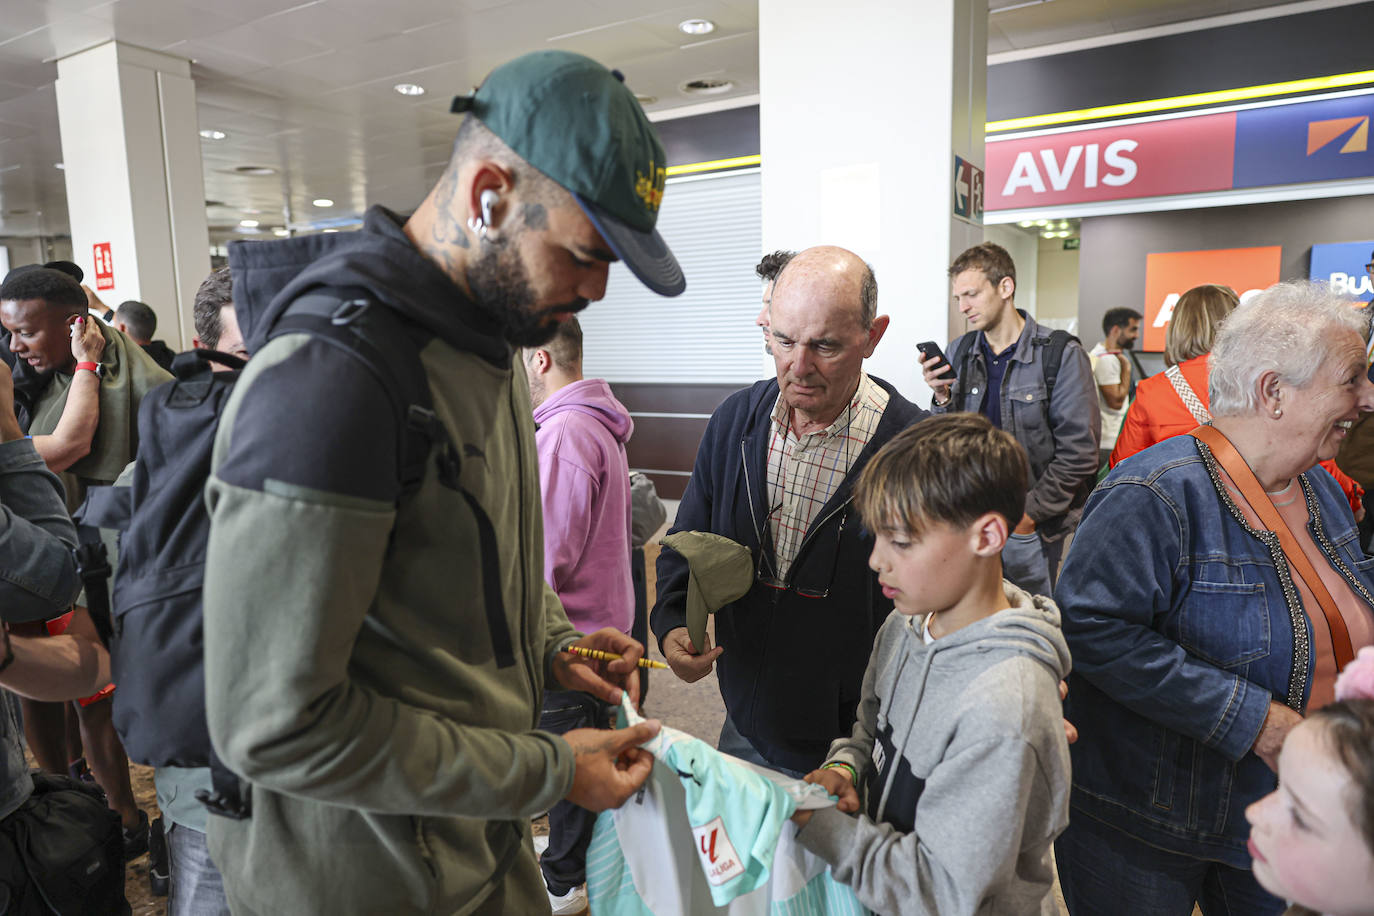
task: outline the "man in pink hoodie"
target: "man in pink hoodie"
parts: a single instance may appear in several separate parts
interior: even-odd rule
[[[629,634],[634,618],[634,596],[631,575],[631,511],[629,471],[625,445],[633,431],[633,421],[604,380],[582,377],[582,331],[576,318],[570,317],[546,345],[523,351],[533,406],[544,516],[544,576],[562,602],[570,621],[584,633],[610,626]],[[577,913],[585,909],[585,858],[596,815],[562,800],[549,813],[549,841],[540,861],[554,914]],[[580,727],[611,727],[607,707],[591,695],[572,691],[546,691],[540,728],[559,734]]]

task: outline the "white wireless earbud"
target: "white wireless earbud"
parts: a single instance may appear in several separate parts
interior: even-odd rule
[[[490,188],[481,192],[480,199],[480,205],[482,213],[482,220],[489,227],[492,222],[492,210],[499,199],[498,193]]]

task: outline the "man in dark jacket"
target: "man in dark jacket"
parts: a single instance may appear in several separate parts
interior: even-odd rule
[[[650,620],[666,659],[680,678],[692,682],[706,675],[719,658],[719,679],[727,713],[719,744],[721,751],[799,775],[819,765],[832,739],[848,732],[854,721],[863,675],[877,630],[892,609],[867,564],[873,542],[851,507],[853,483],[872,454],[900,430],[926,415],[885,381],[865,375],[861,366],[884,334],[890,318],[876,314],[877,289],[871,268],[849,250],[821,246],[796,254],[777,278],[770,307],[770,331],[777,376],[730,395],[709,420],[673,529],[713,532],[748,546],[755,559],[756,579],[747,595],[715,613],[716,647],[691,645],[686,626],[687,563],[681,555],[665,548],[657,561],[657,603]]]
[[[636,692],[641,646],[616,629],[579,635],[544,580],[540,487],[527,378],[512,361],[512,346],[538,346],[565,319],[605,293],[609,263],[619,257],[651,290],[675,296],[686,284],[655,226],[664,183],[663,149],[635,97],[613,73],[581,55],[545,50],[505,63],[453,109],[466,112],[449,164],[434,189],[407,220],[377,206],[367,211],[361,231],[230,246],[233,300],[252,357],[221,417],[207,496],[212,521],[204,585],[206,708],[210,734],[221,759],[253,788],[248,819],[209,818],[209,847],[234,914],[323,913],[548,913],[549,903],[532,847],[530,820],[563,798],[594,811],[620,805],[647,778],[653,759],[637,747],[657,731],[653,722],[620,731],[577,729],[560,736],[537,730],[545,683],[591,692],[609,703]],[[334,322],[404,328],[415,345],[433,406],[399,409],[380,377],[330,338],[273,327],[279,317],[324,301]],[[400,482],[401,431],[417,429],[433,442],[413,490]],[[599,663],[565,651],[571,646],[615,652],[625,658]]]

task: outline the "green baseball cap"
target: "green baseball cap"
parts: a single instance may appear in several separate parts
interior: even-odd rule
[[[666,157],[663,147],[635,95],[624,85],[623,76],[580,54],[548,50],[523,55],[494,69],[472,95],[455,97],[451,109],[455,113],[465,112],[477,118],[528,163],[569,191],[617,256],[649,288],[660,295],[677,296],[686,288],[681,268],[655,226],[666,181]]]
[[[754,582],[754,568],[749,548],[716,533],[697,531],[678,531],[666,535],[660,543],[682,555],[687,560],[689,571],[685,610],[689,635],[697,652],[702,652],[708,615],[747,594]]]

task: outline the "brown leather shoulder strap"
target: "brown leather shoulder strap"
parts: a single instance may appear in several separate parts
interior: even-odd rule
[[[1334,599],[1307,557],[1301,546],[1246,462],[1225,435],[1212,426],[1201,426],[1189,433],[1210,448],[1214,457],[1236,485],[1264,527],[1276,534],[1290,566],[1306,583],[1319,604],[1331,635],[1337,670],[1341,670],[1355,657],[1348,630]]]

